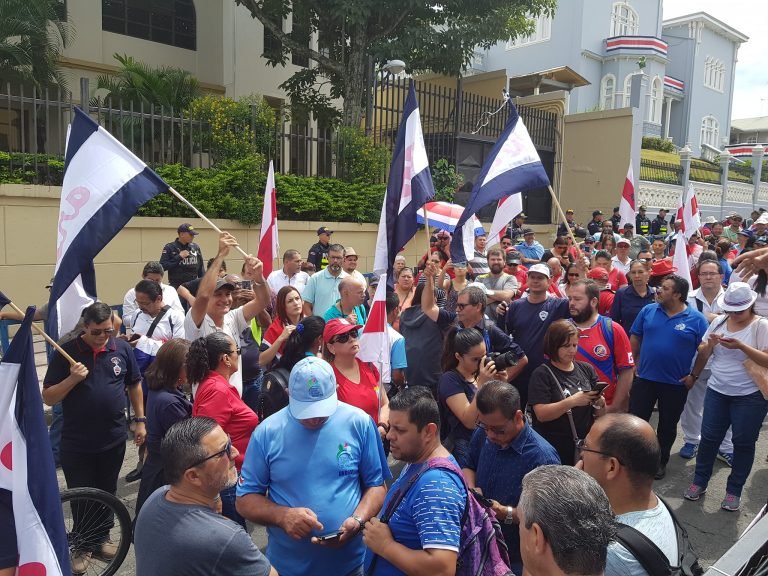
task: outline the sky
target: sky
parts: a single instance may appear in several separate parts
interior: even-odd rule
[[[664,20],[701,11],[705,12],[749,37],[749,40],[739,48],[736,72],[732,118],[737,119],[764,116],[768,116],[768,68],[764,61],[768,51],[768,35],[764,31],[768,21],[768,0],[731,0],[727,2],[720,0],[663,0]]]

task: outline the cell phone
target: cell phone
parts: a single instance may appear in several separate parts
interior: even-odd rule
[[[241,289],[250,290],[252,287],[252,281],[250,280],[244,280],[238,283]]]
[[[471,491],[475,497],[483,506],[488,507],[492,507],[493,504],[491,500],[485,496],[475,489],[471,489]]]
[[[343,532],[341,531],[335,531],[329,533],[323,534],[316,537],[319,541],[329,541],[337,539],[341,536]]]
[[[141,335],[136,333],[135,333],[130,336],[129,341],[133,341],[137,340],[141,338]]]
[[[602,394],[605,389],[609,386],[609,384],[605,382],[597,382],[590,392],[597,392],[598,394]]]

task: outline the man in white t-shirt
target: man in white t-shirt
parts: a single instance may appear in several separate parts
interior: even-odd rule
[[[217,255],[200,283],[195,301],[186,316],[184,326],[186,337],[190,342],[217,331],[223,331],[237,343],[241,343],[240,336],[255,316],[264,309],[271,300],[271,296],[263,275],[263,264],[257,257],[249,256],[245,262],[245,276],[252,278],[253,300],[238,308],[232,310],[232,292],[237,288],[231,283],[218,278],[218,271],[221,263],[228,254],[231,248],[238,245],[236,238],[227,232],[221,232],[219,239],[219,247]],[[242,396],[242,371],[238,370],[230,377],[230,382]]]
[[[164,272],[162,265],[156,261],[150,261],[145,264],[142,274],[142,279],[155,281],[159,283],[162,289],[162,302],[177,310],[183,315],[185,310],[182,306],[176,289],[172,286],[162,283]],[[126,292],[124,298],[122,316],[123,319],[131,318],[139,308],[136,302],[135,287],[133,287]]]
[[[267,282],[272,293],[275,297],[281,288],[288,285],[293,286],[302,294],[305,287],[309,279],[309,275],[301,270],[303,260],[299,251],[292,249],[288,249],[283,256],[283,269],[275,270],[268,275]]]
[[[631,246],[630,240],[626,238],[620,238],[616,245],[616,255],[612,257],[612,266],[623,272],[628,277],[629,272],[631,261],[629,254]]]
[[[631,526],[646,536],[657,545],[672,566],[678,565],[679,559],[676,528],[669,512],[666,507],[653,491],[654,478],[660,462],[661,451],[655,432],[648,422],[631,414],[608,414],[596,420],[587,436],[581,449],[582,459],[577,465],[595,479],[605,491],[618,522]],[[609,544],[605,576],[649,576],[632,553],[618,542]]]

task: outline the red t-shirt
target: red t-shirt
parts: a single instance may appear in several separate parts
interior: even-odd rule
[[[356,383],[345,377],[334,364],[333,368],[337,382],[337,394],[339,400],[361,409],[371,416],[374,422],[379,422],[379,372],[372,364],[363,362],[356,358],[360,374],[360,382]]]
[[[612,322],[613,338],[613,350],[609,350],[607,341],[603,331],[603,322],[599,317],[597,322],[588,329],[579,329],[579,340],[576,359],[591,364],[597,372],[598,380],[609,384],[604,393],[607,405],[611,404],[614,396],[619,371],[633,367],[634,363],[629,339],[624,329],[616,322]]]
[[[239,454],[235,461],[237,469],[241,468],[251,434],[259,422],[258,416],[245,404],[229,381],[217,372],[211,371],[199,386],[195,395],[192,412],[192,416],[207,416],[214,419],[230,437],[233,445],[237,448]]]
[[[612,267],[609,273],[609,283],[612,290],[616,291],[620,288],[627,285],[628,283],[626,276],[623,272],[615,267]],[[604,312],[600,312],[601,314]]]
[[[600,291],[598,306],[598,310],[599,314],[603,315],[608,316],[612,306],[615,296],[615,292],[609,289],[605,289]]]

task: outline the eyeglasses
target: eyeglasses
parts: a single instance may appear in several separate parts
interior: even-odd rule
[[[504,426],[500,427],[496,426],[488,426],[482,422],[478,421],[476,423],[477,427],[483,430],[487,433],[489,432],[497,436],[502,435],[506,433],[509,422],[507,422]]]
[[[460,311],[463,311],[466,307],[471,306],[473,306],[473,304],[469,303],[457,303],[456,305],[456,309]]]
[[[235,353],[239,355],[241,353],[241,349],[240,347],[236,347],[235,350],[231,351],[230,351],[226,354],[230,355],[235,354]]]
[[[343,344],[347,343],[351,339],[358,339],[358,330],[354,330],[338,336],[330,343],[339,343]]]
[[[197,467],[212,459],[221,457],[225,455],[231,458],[232,452],[233,447],[231,439],[228,434],[228,439],[227,443],[224,449],[209,456],[189,466],[189,468]]]
[[[583,439],[579,439],[576,443],[576,448],[581,452],[590,452],[602,455],[606,457],[611,457],[616,459],[619,463],[623,465],[623,463],[616,457],[609,453],[597,450],[591,449],[586,446],[586,441]]]
[[[100,336],[103,334],[109,336],[113,334],[114,333],[114,329],[112,328],[108,328],[110,329],[90,329],[89,332],[90,335],[96,337]]]
[[[570,273],[566,276],[571,277],[577,277],[577,278],[581,275],[578,273]]]

